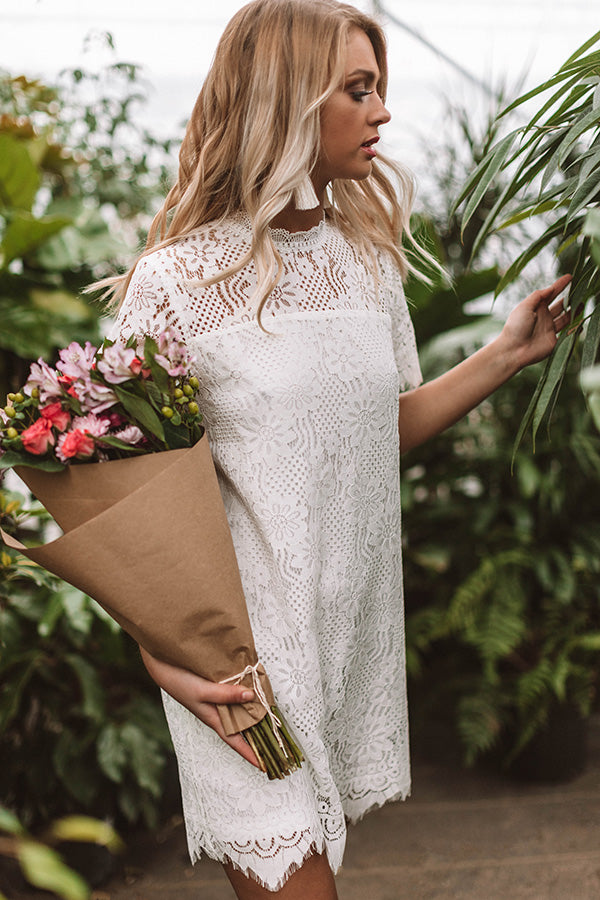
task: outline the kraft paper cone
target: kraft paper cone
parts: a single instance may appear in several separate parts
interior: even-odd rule
[[[258,662],[233,544],[208,443],[204,436],[193,448],[155,453],[109,462],[75,465],[53,474],[23,466],[16,471],[62,527],[65,535],[45,545],[30,549],[2,531],[4,542],[97,600],[130,635],[154,656],[216,682],[228,679]],[[266,711],[258,701],[239,705],[218,707],[226,733],[234,734],[262,720]],[[258,673],[269,704],[274,702],[272,689],[261,666]],[[250,675],[241,682],[252,688]]]

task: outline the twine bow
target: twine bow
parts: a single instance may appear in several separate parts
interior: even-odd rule
[[[258,668],[261,662],[257,662],[254,666],[248,664],[243,671],[220,682],[222,684],[232,683],[233,684],[240,684],[247,675],[251,675],[254,691],[259,702],[264,708],[267,714],[270,718],[274,734],[283,753],[287,755],[280,733],[282,722],[270,707],[262,686],[259,675]]]

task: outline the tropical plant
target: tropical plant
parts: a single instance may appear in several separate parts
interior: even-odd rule
[[[565,403],[556,409],[552,441],[546,429],[539,430],[535,455],[530,445],[513,446],[531,394],[544,368],[540,365],[523,372],[455,427],[405,458],[403,477],[407,650],[413,730],[417,744],[439,739],[431,724],[445,722],[445,749],[449,732],[458,735],[464,760],[471,762],[491,748],[502,748],[505,758],[518,752],[539,731],[556,703],[573,703],[584,715],[591,708],[600,670],[599,566],[600,536],[596,499],[600,480],[600,445],[577,383],[581,348],[574,346],[564,380]],[[433,148],[438,164],[429,167],[441,188],[428,194],[434,208],[425,214],[432,232],[431,247],[440,247],[439,258],[452,261],[456,293],[449,303],[437,284],[406,287],[421,348],[420,359],[426,380],[437,376],[500,330],[500,320],[468,316],[468,276],[478,276],[497,260],[497,273],[514,249],[512,240],[503,245],[507,230],[480,232],[506,191],[511,175],[501,169],[479,194],[467,232],[468,253],[462,253],[452,190],[466,178],[462,170],[489,158],[489,149],[498,138],[499,121],[492,117],[480,133],[463,112],[459,134],[462,146]],[[520,241],[526,240],[525,219],[518,223]],[[528,292],[532,286],[519,284],[519,291]]]
[[[591,429],[573,365],[564,378],[565,403],[556,408],[552,439],[545,430],[539,433],[535,455],[522,445],[512,461],[514,434],[540,369],[523,372],[449,432],[407,458],[403,482],[407,616],[408,665],[423,710],[451,711],[452,726],[460,736],[467,763],[494,746],[503,746],[507,756],[517,754],[543,725],[554,703],[571,702],[586,716],[591,710],[600,671],[600,523],[596,508],[600,487],[600,439]],[[465,329],[433,340],[422,355],[425,370],[431,372],[455,359],[463,346],[475,346],[479,335]],[[417,728],[420,716],[418,708],[412,717]]]
[[[544,98],[542,104],[524,126],[513,129],[493,144],[467,180],[455,204],[455,209],[466,201],[463,213],[463,232],[467,233],[473,216],[480,207],[481,198],[502,177],[503,186],[495,203],[480,227],[473,246],[474,253],[489,236],[539,216],[543,223],[541,230],[507,269],[496,289],[497,294],[517,278],[529,262],[549,247],[553,248],[563,269],[574,274],[569,296],[574,318],[572,326],[563,332],[555,352],[543,370],[517,436],[517,444],[530,424],[534,437],[546,413],[553,408],[569,363],[581,337],[583,346],[580,362],[582,370],[595,364],[600,344],[600,258],[592,243],[600,233],[600,50],[592,49],[600,40],[599,31],[573,54],[552,78],[518,98],[501,113],[501,119],[539,97]]]

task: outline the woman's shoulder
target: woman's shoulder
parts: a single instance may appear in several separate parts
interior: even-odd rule
[[[210,277],[223,269],[227,268],[250,248],[243,229],[233,219],[205,223],[192,231],[146,252],[138,261],[134,273],[141,277],[164,278],[174,277],[178,281],[182,278],[203,278]]]

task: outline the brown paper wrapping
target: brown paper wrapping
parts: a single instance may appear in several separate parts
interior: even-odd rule
[[[64,535],[45,545],[29,549],[2,531],[5,543],[94,598],[140,644],[154,656],[215,682],[226,680],[258,662],[234,548],[207,439],[203,437],[193,448],[155,453],[108,462],[73,465],[56,474],[23,466],[15,470],[63,529]],[[265,708],[257,701],[240,705],[217,707],[227,735],[236,733],[262,720]],[[261,665],[258,673],[269,704],[274,703],[272,688]],[[251,675],[242,682],[252,688]]]

